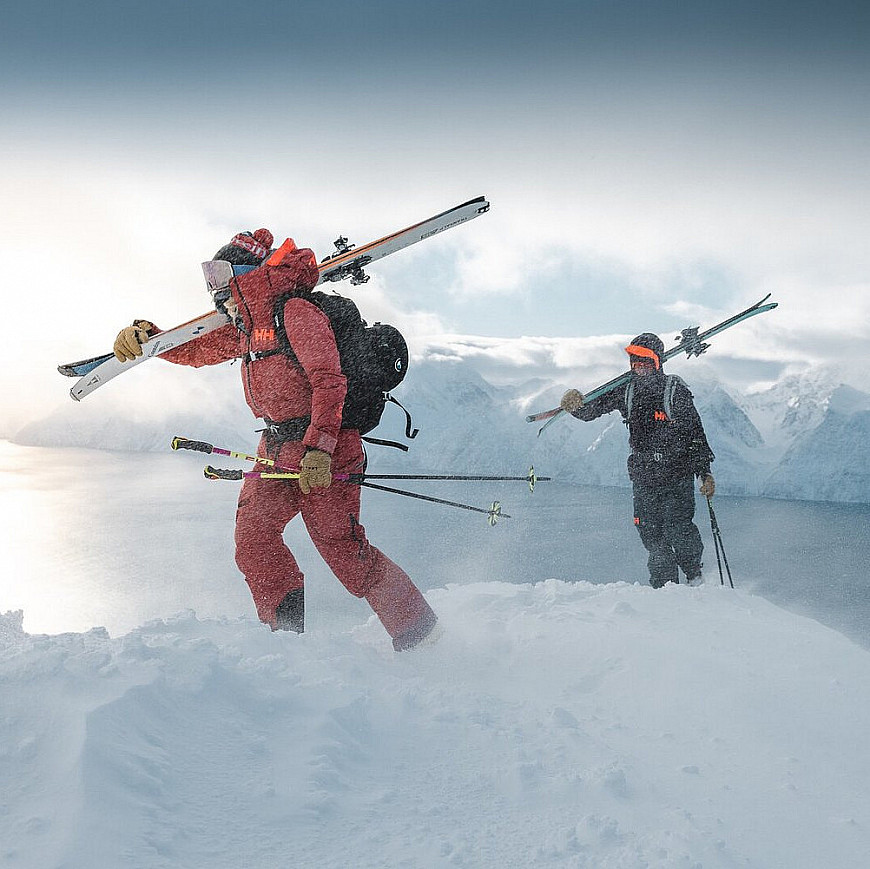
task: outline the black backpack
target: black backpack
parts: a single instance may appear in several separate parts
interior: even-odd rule
[[[314,291],[302,297],[322,311],[329,319],[339,353],[342,372],[347,380],[347,392],[342,415],[342,428],[358,429],[361,435],[365,435],[379,424],[387,402],[397,404],[406,414],[406,438],[413,439],[418,434],[417,428],[412,430],[410,413],[388,393],[401,383],[407,371],[409,356],[406,342],[400,331],[391,325],[378,323],[368,327],[353,300],[336,294]],[[275,302],[274,315],[279,351],[287,355],[298,365],[298,360],[290,344],[284,323],[285,301],[296,293],[282,296]],[[408,447],[402,444],[366,437],[367,442],[392,446],[407,451]]]

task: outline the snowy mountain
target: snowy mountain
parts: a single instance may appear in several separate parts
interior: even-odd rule
[[[835,373],[824,367],[810,369],[799,376],[791,375],[784,378],[766,390],[745,398],[743,403],[758,425],[765,440],[775,446],[790,442],[805,432],[816,428],[824,418],[830,397],[840,384]]]
[[[794,440],[774,471],[765,482],[764,493],[799,499],[812,498],[818,500],[864,502],[870,500],[870,458],[867,447],[870,442],[870,396],[846,386],[840,386],[830,396],[820,422],[815,426],[804,429]]]
[[[529,374],[522,365],[494,367],[493,359],[432,352],[414,358],[407,380],[396,390],[396,397],[408,407],[420,432],[407,455],[375,447],[377,466],[382,470],[520,473],[533,463],[538,471],[566,481],[626,487],[627,431],[616,413],[587,424],[566,417],[550,427],[542,438],[536,437],[538,427],[524,422],[525,413],[556,405],[568,383]],[[716,458],[714,469],[720,493],[870,503],[870,453],[866,449],[870,424],[870,395],[841,385],[831,373],[820,368],[787,378],[762,391],[745,396],[711,377],[708,369],[699,369],[695,379],[688,363],[677,368],[692,390]],[[175,433],[239,450],[254,451],[257,424],[243,404],[236,365],[194,372],[156,362],[132,374],[124,385],[116,383],[79,405],[63,404],[50,417],[22,428],[12,440],[22,445],[73,446],[128,450],[164,450]],[[399,410],[389,406],[377,436],[402,439],[405,421]]]

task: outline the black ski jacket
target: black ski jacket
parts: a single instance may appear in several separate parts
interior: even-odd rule
[[[665,482],[694,475],[700,477],[710,472],[710,465],[715,457],[709,445],[690,390],[681,378],[659,372],[645,376],[632,375],[630,383],[595,399],[572,414],[580,420],[589,421],[618,409],[629,430],[629,442],[631,450],[628,460],[628,472],[632,482],[645,483]],[[665,391],[671,380],[670,413],[666,412]],[[630,411],[626,400],[629,393],[631,397]]]

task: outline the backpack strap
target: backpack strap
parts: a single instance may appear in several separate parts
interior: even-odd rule
[[[672,417],[673,397],[678,383],[686,386],[685,382],[677,375],[670,375],[665,375],[665,383],[663,397],[663,410],[668,419]],[[624,398],[626,407],[626,420],[630,417],[633,403],[635,383],[632,378],[627,385]]]
[[[410,414],[406,408],[397,400],[389,394],[385,394],[385,398],[386,402],[395,404],[404,412],[406,419],[405,437],[409,439],[414,439],[419,432],[418,428],[412,428],[412,419]],[[375,438],[368,436],[363,436],[362,440],[368,443],[377,445],[394,447],[406,452],[409,450],[409,446],[393,441]]]
[[[275,300],[273,306],[273,319],[277,344],[276,350],[266,352],[270,355],[280,353],[288,356],[295,365],[301,369],[301,365],[291,345],[287,334],[284,316],[286,303],[292,298],[301,296],[298,290],[281,294]],[[310,298],[306,300],[318,307]]]
[[[414,439],[419,432],[419,428],[412,428],[412,419],[410,414],[406,408],[396,399],[391,394],[386,394],[385,398],[387,402],[395,404],[404,412],[406,419],[405,437],[408,439]]]
[[[672,416],[673,399],[676,388],[679,383],[688,389],[684,381],[678,375],[667,375],[664,393],[663,409],[669,420]]]
[[[367,435],[365,436],[361,436],[361,440],[367,443],[375,445],[386,446],[399,449],[404,452],[408,452],[409,448],[407,445],[399,443],[399,442],[376,438]]]

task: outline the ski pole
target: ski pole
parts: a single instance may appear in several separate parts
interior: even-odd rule
[[[532,465],[526,476],[514,476],[447,474],[442,475],[428,474],[367,474],[334,475],[333,479],[357,483],[363,480],[414,480],[439,481],[526,481],[532,493],[537,482],[549,481],[553,478],[538,476]],[[172,450],[187,449],[212,454],[217,454],[268,465],[278,472],[288,474],[299,474],[295,471],[278,468],[273,460],[243,453],[219,448],[207,442],[192,440],[176,436],[171,441]]]
[[[544,481],[549,481],[553,478],[538,476],[532,465],[527,476],[502,476],[449,474],[445,475],[383,474],[370,474],[350,475],[352,482],[357,482],[356,477],[366,480],[391,480],[452,481],[524,481],[528,483],[530,491],[533,492],[537,482]]]
[[[270,471],[245,471],[238,469],[228,469],[216,468],[208,464],[204,469],[204,475],[207,479],[216,480],[239,481],[245,479],[286,480],[299,479],[300,471],[275,467]],[[362,475],[340,474],[333,474],[330,478],[334,481],[348,482],[355,484],[361,484],[363,480]],[[357,475],[361,479],[354,479]]]
[[[480,508],[473,506],[397,489],[363,481],[357,485],[426,501],[454,507],[488,515],[489,526],[494,526],[500,518],[511,518],[510,514],[502,513],[500,501],[493,501],[489,509]]]
[[[246,471],[235,469],[222,469],[207,465],[204,469],[204,475],[207,479],[214,480],[239,481],[247,478],[262,479],[299,479],[300,471],[293,471],[278,469],[270,472]],[[340,475],[333,475],[332,480],[339,479]]]
[[[724,581],[720,551],[719,537],[716,532],[715,519],[712,510],[712,505],[708,496],[708,509],[710,510],[711,522],[711,531],[713,537],[718,570],[720,577],[720,585],[724,585]]]
[[[722,567],[723,561],[729,579],[730,587],[734,588],[733,580],[721,536],[721,532],[712,505],[712,496],[707,496],[708,507],[711,523],[711,531],[713,536],[718,568],[720,577],[720,584],[724,586],[724,579]]]
[[[276,465],[274,461],[270,459],[215,447],[215,446],[206,442],[188,439],[176,435],[172,440],[170,445],[173,450],[186,449],[201,452],[208,454],[217,454],[272,466]]]
[[[367,482],[362,475],[334,475],[333,479],[352,483],[361,486],[430,502],[481,513],[488,515],[490,525],[494,526],[500,517],[511,518],[510,514],[502,513],[500,502],[496,501],[487,509],[425,495]],[[221,469],[208,465],[204,470],[205,478],[212,480],[218,480],[237,481],[250,478],[270,480],[291,479],[299,479],[299,471],[282,471],[278,470],[270,472],[246,471],[231,469]],[[363,477],[362,479],[351,479],[355,476]]]

